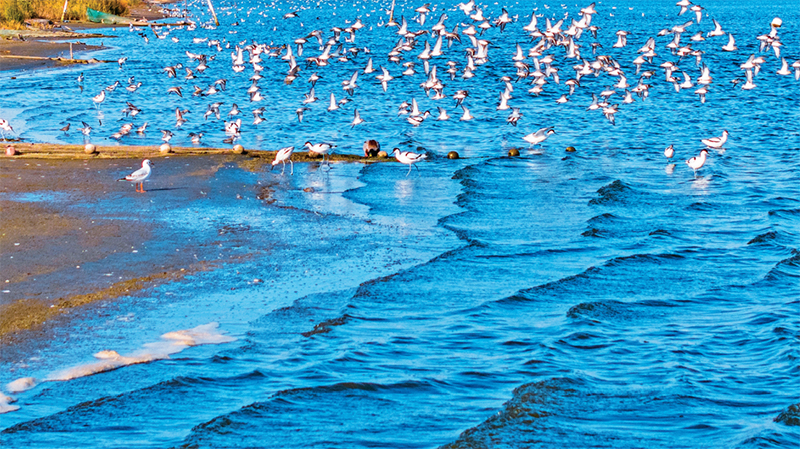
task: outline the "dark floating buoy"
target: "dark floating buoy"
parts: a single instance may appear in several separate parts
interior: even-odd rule
[[[448,158],[449,159],[456,160],[460,158],[458,152],[454,151],[450,151],[447,156]]]
[[[577,150],[574,147],[570,146],[568,146],[565,151],[568,152],[574,152]]]
[[[518,157],[520,154],[519,150],[517,148],[513,148],[508,151],[508,156],[513,157]]]

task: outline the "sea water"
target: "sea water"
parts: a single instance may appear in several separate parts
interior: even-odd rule
[[[798,299],[800,295],[800,150],[798,96],[800,81],[776,74],[781,64],[771,48],[761,52],[757,36],[769,33],[772,18],[781,17],[781,54],[791,63],[800,58],[800,37],[793,2],[716,2],[703,5],[702,20],[689,26],[680,41],[713,30],[712,18],[736,37],[737,52],[721,51],[728,35],[693,43],[714,77],[704,104],[691,88],[676,92],[659,65],[670,60],[696,80],[701,71],[694,58],[672,55],[659,31],[697,19],[670,2],[597,2],[597,39],[586,31],[579,40],[582,59],[595,60],[590,44],[616,60],[633,88],[641,79],[632,62],[649,37],[656,37],[656,58],[641,69],[653,71],[648,98],[622,105],[622,88],[609,101],[620,106],[613,125],[598,111],[588,111],[593,96],[619,82],[618,76],[588,74],[565,105],[556,104],[581,61],[564,57],[564,48],[550,48],[561,83],[549,79],[540,95],[529,94],[530,80],[517,80],[513,63],[516,43],[526,52],[535,44],[523,29],[535,12],[540,30],[568,15],[563,30],[586,4],[513,3],[476,5],[492,20],[506,8],[515,22],[476,37],[489,41],[489,59],[463,80],[468,36],[432,59],[449,99],[433,100],[418,86],[427,79],[418,56],[431,34],[422,34],[403,60],[415,62],[415,76],[386,58],[400,38],[387,24],[391,3],[257,2],[215,2],[219,28],[199,1],[186,4],[198,27],[103,30],[116,37],[88,41],[112,47],[94,55],[99,59],[129,58],[125,63],[10,74],[3,71],[0,110],[22,139],[81,144],[85,136],[57,131],[66,123],[92,125],[91,142],[107,145],[122,123],[148,124],[147,134],[125,136],[120,144],[158,145],[162,128],[174,131],[173,145],[190,146],[188,132],[204,132],[203,145],[221,147],[232,102],[242,109],[241,143],[248,148],[269,150],[321,141],[336,143],[338,152],[360,154],[364,139],[429,155],[410,175],[400,164],[296,164],[294,174],[248,170],[227,157],[202,158],[213,171],[199,186],[179,158],[159,159],[146,197],[117,194],[87,202],[80,191],[48,196],[47,186],[19,201],[59,201],[96,217],[137,220],[167,228],[216,264],[208,270],[105,305],[107,314],[78,317],[62,338],[38,352],[6,360],[0,374],[0,443],[11,447],[789,447],[798,442]],[[263,57],[260,86],[264,101],[249,102],[252,63],[241,73],[231,71],[231,52],[254,41],[278,48],[320,29],[325,41],[360,18],[365,26],[343,48],[361,49],[347,61],[309,68],[304,59],[322,52],[314,36],[305,46],[297,79],[286,85],[287,61]],[[451,2],[433,3],[424,26],[412,20],[422,3],[397,2],[392,17],[407,20],[410,32],[430,28],[446,12],[446,29],[477,24]],[[328,113],[329,96],[349,97],[340,85],[371,58],[395,77],[384,93],[374,74],[359,74],[352,101]],[[167,78],[163,66],[196,66],[185,52],[216,56],[195,79]],[[705,166],[695,173],[683,162],[705,147],[699,140],[722,135],[731,132],[723,149],[711,149]],[[414,99],[434,115],[415,128],[398,112],[399,104]],[[508,75],[514,89],[509,104],[524,113],[516,128],[505,123],[509,112],[496,109]],[[765,57],[752,90],[742,90],[746,74],[740,67],[752,54]],[[314,71],[321,77],[301,124],[296,117]],[[547,125],[557,132],[533,149],[521,137]],[[464,103],[475,119],[464,123],[452,94],[461,89],[470,91]],[[193,96],[193,84],[204,89],[224,77],[227,90],[210,96]],[[96,108],[91,98],[118,79],[122,83]],[[128,100],[143,111],[132,120],[120,113]],[[202,116],[212,102],[222,102],[220,119]],[[617,29],[630,32],[627,47],[614,48]],[[251,125],[251,109],[265,107],[263,124]],[[123,89],[131,76],[144,84],[133,95]],[[188,111],[184,126],[175,127],[175,108]],[[452,80],[445,71],[449,60],[457,62],[458,76]],[[444,107],[453,118],[435,122],[436,107]],[[182,189],[156,189],[167,177]],[[356,107],[366,123],[350,127]],[[677,150],[671,162],[662,152],[670,144]],[[168,244],[153,238],[141,250]],[[506,157],[511,148],[520,148],[521,157]],[[166,92],[182,85],[183,98]]]

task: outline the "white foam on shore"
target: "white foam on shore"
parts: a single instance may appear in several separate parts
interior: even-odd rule
[[[19,409],[19,406],[9,405],[15,401],[15,399],[0,392],[0,414],[2,414],[17,410]]]
[[[218,344],[232,342],[235,338],[223,334],[218,331],[219,323],[214,322],[189,329],[169,332],[162,335],[160,341],[145,344],[142,349],[128,356],[124,356],[113,350],[104,350],[93,355],[98,361],[80,365],[57,372],[42,381],[64,381],[104,372],[135,364],[146,363],[157,360],[167,359],[170,355],[178,353],[189,347],[208,344]],[[30,389],[41,383],[30,376],[13,381],[6,385],[6,390],[12,393],[22,392]],[[9,405],[13,399],[0,393],[0,414],[6,413],[20,408]]]

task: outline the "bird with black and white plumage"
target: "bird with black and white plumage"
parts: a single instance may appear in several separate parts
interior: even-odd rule
[[[289,160],[291,168],[290,175],[293,175],[293,162],[291,161],[291,157],[294,151],[294,146],[288,146],[278,150],[274,161],[272,161],[270,170],[275,167],[279,163],[283,163],[283,168],[281,174],[283,175],[285,171],[285,162]]]
[[[312,144],[309,140],[303,145],[308,148],[311,153],[320,154],[323,158],[322,164],[326,163],[325,162],[325,156],[331,152],[333,148],[336,148],[336,145],[328,143],[320,143]],[[328,167],[330,167],[330,162],[328,162]]]
[[[720,149],[726,142],[730,133],[726,130],[723,130],[722,136],[718,137],[714,137],[706,139],[701,139],[701,142],[709,148]]]
[[[3,139],[3,140],[7,140],[5,133],[6,131],[10,132],[14,132],[12,127],[8,121],[4,119],[0,118],[0,133],[2,133]]]
[[[691,158],[686,161],[686,164],[691,168],[692,168],[696,175],[697,170],[701,168],[705,163],[707,159],[708,151],[707,149],[702,149],[699,155]]]
[[[394,148],[392,153],[399,162],[405,164],[409,166],[409,170],[406,175],[407,177],[410,173],[413,166],[415,168],[419,171],[415,164],[427,158],[427,154],[421,154],[408,151],[403,152],[398,148]]]

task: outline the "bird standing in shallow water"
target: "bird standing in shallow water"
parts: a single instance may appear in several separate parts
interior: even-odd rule
[[[418,169],[414,164],[428,157],[426,154],[419,154],[411,152],[401,152],[398,148],[394,148],[392,153],[398,161],[404,164],[409,165],[409,170],[406,175],[407,176],[410,174],[412,166],[413,167]]]
[[[142,163],[142,167],[129,175],[123,178],[118,179],[118,181],[128,181],[136,184],[136,193],[144,193],[143,182],[149,178],[151,174],[151,169],[154,165],[149,159],[145,159]]]
[[[99,106],[105,99],[105,90],[102,90],[101,93],[93,97],[93,101],[96,105],[97,109]]]
[[[285,171],[285,162],[288,160],[291,166],[291,170],[290,175],[293,175],[293,163],[291,160],[291,156],[293,153],[294,149],[293,145],[288,147],[285,147],[278,150],[275,160],[271,163],[272,165],[271,169],[279,163],[283,163],[283,168],[281,174],[283,175]]]
[[[715,137],[707,139],[702,139],[701,142],[710,148],[719,149],[724,145],[727,140],[729,134],[727,130],[724,130],[721,137]]]
[[[0,119],[0,132],[3,136],[3,140],[8,140],[5,136],[5,131],[12,132],[13,132],[13,129],[8,121],[4,119]]]
[[[696,171],[702,167],[705,163],[707,158],[708,153],[708,149],[702,149],[699,156],[693,157],[687,160],[686,163],[689,167],[693,169],[696,176]]]
[[[335,145],[327,143],[323,143],[313,144],[307,141],[304,146],[308,147],[309,151],[317,154],[321,154],[323,158],[322,164],[326,163],[325,162],[325,155],[329,153],[332,149],[336,147]],[[330,162],[328,162],[328,166],[330,169]]]

